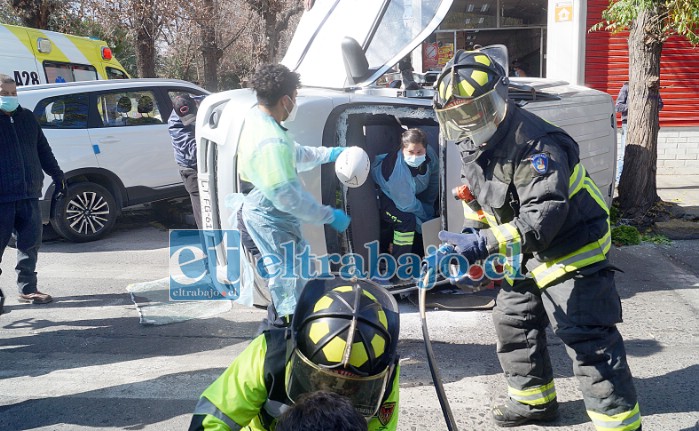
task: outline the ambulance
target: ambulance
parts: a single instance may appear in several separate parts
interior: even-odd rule
[[[130,78],[123,66],[114,58],[111,50],[105,41],[55,32],[4,24],[0,24],[0,74],[5,74],[13,78],[19,86],[80,81]]]

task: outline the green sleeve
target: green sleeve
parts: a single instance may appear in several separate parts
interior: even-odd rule
[[[394,377],[391,387],[391,391],[380,407],[376,415],[369,420],[368,425],[368,431],[397,431],[399,412],[399,384],[400,366],[397,365],[394,372]]]
[[[267,347],[264,335],[260,335],[252,341],[248,347],[237,357],[224,373],[215,380],[203,393],[195,415],[206,415],[202,422],[205,430],[226,430],[233,429],[226,423],[229,418],[242,428],[247,425],[258,415],[260,410],[267,399],[267,390],[264,380],[264,364]],[[224,419],[217,418],[221,414],[226,415]],[[200,410],[202,404],[206,407]]]

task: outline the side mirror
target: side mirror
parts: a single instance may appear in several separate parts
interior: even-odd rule
[[[352,85],[362,81],[369,73],[369,66],[365,55],[361,47],[357,41],[350,37],[345,37],[342,41],[341,46],[344,64],[347,76],[348,83]]]

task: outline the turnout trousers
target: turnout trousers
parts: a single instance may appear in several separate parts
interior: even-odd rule
[[[508,384],[509,397],[526,411],[545,407],[556,398],[552,367],[547,349],[546,328],[550,323],[555,334],[561,338],[572,361],[588,414],[598,430],[635,431],[641,424],[636,394],[626,356],[623,340],[616,326],[622,319],[621,304],[614,282],[614,271],[606,265],[592,265],[566,277],[541,290],[531,278],[516,280],[513,286],[504,283],[498,295],[493,315],[498,340],[497,353]]]

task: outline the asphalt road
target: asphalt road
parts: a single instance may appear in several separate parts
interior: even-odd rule
[[[52,294],[56,301],[47,305],[19,305],[15,296],[13,250],[6,251],[1,266],[0,287],[8,297],[0,321],[0,430],[165,430],[186,429],[199,394],[249,342],[264,314],[261,310],[236,307],[215,317],[156,327],[139,326],[138,315],[125,288],[128,284],[167,277],[167,232],[163,226],[139,219],[123,224],[105,240],[83,245],[50,240],[41,247],[39,266],[40,290]],[[693,240],[662,246],[649,244],[613,250],[611,259],[626,272],[616,278],[623,301],[625,322],[620,325],[635,378],[646,431],[699,430],[699,342],[699,241]],[[489,311],[467,312],[433,311],[429,313],[430,329],[445,385],[460,430],[496,430],[489,417],[489,405],[507,392],[495,352],[495,335]],[[400,430],[446,430],[426,363],[418,315],[414,306],[403,300],[400,348],[402,356]],[[527,431],[549,429],[592,430],[563,344],[549,332],[549,341],[561,409],[561,420],[546,427],[528,426],[518,428]]]

